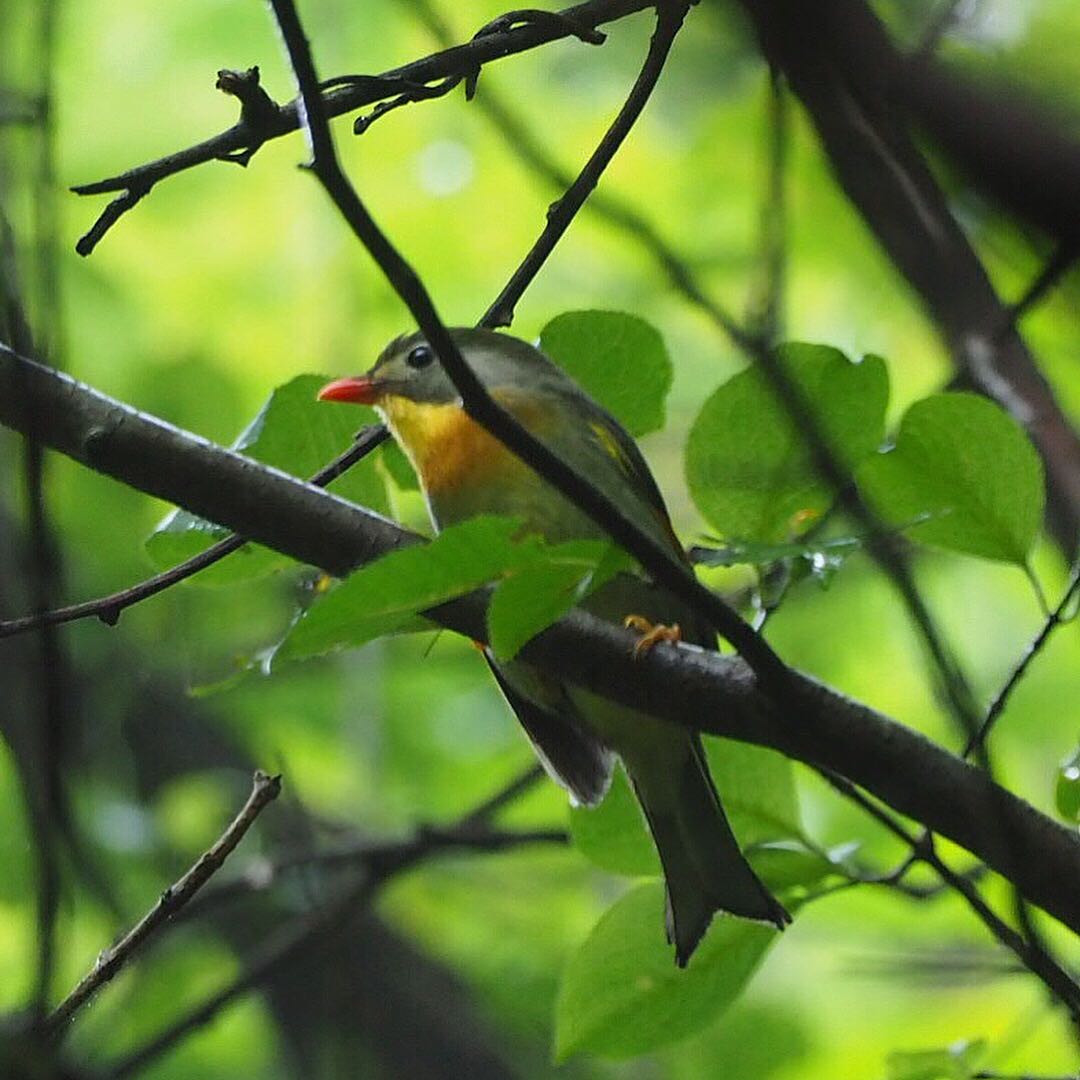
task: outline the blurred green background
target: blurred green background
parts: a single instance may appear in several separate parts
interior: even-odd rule
[[[223,588],[187,584],[129,610],[113,629],[93,620],[61,631],[74,670],[69,781],[78,830],[118,910],[66,868],[53,996],[64,993],[100,951],[218,832],[243,799],[253,765],[284,773],[285,795],[243,843],[231,871],[333,822],[373,836],[405,836],[416,823],[450,821],[526,767],[532,754],[472,647],[447,635],[392,638],[331,660],[290,666],[204,695],[286,628],[299,590],[294,574]],[[396,941],[451,971],[458,985],[447,991],[521,1076],[776,1080],[884,1076],[889,1052],[987,1039],[986,1069],[1061,1073],[1078,1065],[1064,1022],[1031,981],[1009,970],[955,898],[918,902],[885,890],[855,888],[809,905],[768,956],[744,997],[701,1035],[643,1059],[548,1064],[554,996],[562,966],[628,881],[601,873],[572,849],[532,848],[512,853],[443,856],[391,883],[373,905]],[[162,183],[83,260],[72,249],[104,202],[57,193],[61,318],[51,335],[61,364],[92,386],[218,442],[231,443],[275,387],[298,374],[362,371],[391,336],[409,328],[407,314],[308,174],[300,135],[266,145],[246,169],[214,162]],[[63,0],[55,53],[56,180],[60,188],[100,178],[199,140],[233,123],[236,103],[213,90],[216,69],[258,64],[270,95],[286,101],[293,89],[272,21],[262,4],[129,5],[107,0]],[[759,231],[767,164],[768,73],[734,5],[708,1],[693,11],[654,99],[602,182],[646,213],[717,298],[742,314],[761,280]],[[342,159],[374,214],[420,272],[448,322],[467,325],[482,313],[539,229],[554,192],[517,161],[480,109],[458,93],[397,111],[355,139],[346,119],[335,123]],[[886,357],[893,389],[889,417],[950,379],[949,360],[913,297],[833,184],[817,141],[794,104],[787,180],[789,225],[785,336]],[[706,398],[744,359],[676,294],[637,243],[583,212],[518,308],[514,331],[527,339],[562,310],[598,308],[638,313],[661,330],[676,365],[667,428],[642,442],[686,542],[704,530],[681,480],[685,432]],[[906,614],[867,558],[854,556],[825,590],[804,582],[774,619],[769,637],[787,661],[938,739],[953,737]],[[143,1074],[154,1078],[409,1075],[377,1054],[360,1004],[370,969],[361,956],[343,986],[308,971],[298,996],[250,994]],[[99,996],[70,1037],[72,1059],[100,1064],[136,1045],[229,978],[275,918],[306,905],[324,885],[301,877],[251,914],[177,927]],[[489,66],[479,84],[511,102],[566,168],[583,161],[623,98],[646,46],[652,19],[644,13],[613,24],[603,49],[566,41]],[[48,460],[48,505],[63,545],[66,599],[85,599],[129,584],[152,571],[143,543],[169,507],[58,458]],[[954,555],[922,554],[917,577],[984,701],[994,693],[1042,619],[1021,571]],[[1080,11],[1067,0],[990,0],[941,47],[946,58],[1011,78],[1080,114],[1077,69]],[[1037,806],[1052,811],[1055,771],[1080,734],[1080,638],[1072,626],[1060,632],[1018,692],[994,739],[1003,778]],[[321,74],[381,71],[438,48],[411,3],[322,1],[303,10]],[[31,844],[11,754],[0,746],[0,1009],[18,1009],[30,991],[36,945]],[[1062,402],[1080,414],[1078,283],[1074,275],[1027,320],[1024,330]],[[956,207],[1004,296],[1019,295],[1046,251],[959,188]],[[822,845],[859,840],[867,864],[887,868],[903,852],[800,769],[803,817]],[[33,237],[33,133],[3,128],[4,193],[17,238]],[[34,86],[36,3],[5,4],[0,52],[14,82]],[[567,800],[547,781],[507,815],[514,825],[563,825]],[[901,42],[913,41],[938,6],[921,2],[876,4]],[[489,2],[449,6],[445,13],[460,41],[503,8]],[[1059,553],[1045,544],[1035,566],[1052,600],[1065,580]],[[396,1016],[402,1040],[423,1026],[433,1005],[406,997]],[[45,318],[39,252],[23,251],[33,317]],[[425,525],[417,497],[397,494],[393,507],[414,528]],[[1,482],[5,501],[18,505],[20,476],[13,464]],[[5,461],[18,461],[15,439],[2,433]],[[17,663],[16,642],[3,641],[0,661]],[[302,1018],[325,1004],[325,1029]]]

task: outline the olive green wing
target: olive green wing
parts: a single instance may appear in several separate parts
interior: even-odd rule
[[[690,565],[684,549],[674,531],[662,496],[648,465],[635,442],[614,418],[591,401],[583,420],[583,430],[576,436],[585,446],[584,461],[574,461],[588,478],[599,484],[626,511],[638,510],[633,517],[686,566]],[[596,614],[618,621],[626,614],[638,614],[654,622],[679,623],[685,640],[709,648],[715,648],[716,632],[683,602],[664,589],[633,575],[621,574],[598,593],[596,602],[584,605]]]

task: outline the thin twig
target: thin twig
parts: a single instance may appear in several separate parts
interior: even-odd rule
[[[741,653],[769,691],[781,698],[787,694],[789,671],[781,659],[724,600],[706,588],[663,546],[638,526],[618,506],[547,447],[510,414],[497,405],[463,357],[417,275],[371,217],[340,166],[318,88],[319,82],[307,41],[292,0],[270,0],[304,101],[312,154],[311,170],[408,308],[461,397],[467,413],[597,523],[644,567],[654,580],[691,605]],[[651,44],[647,65],[661,64],[683,18],[685,4],[659,8],[658,27]]]
[[[972,1074],[971,1080],[1077,1080],[1080,1074],[1074,1073],[1067,1076],[1051,1077],[1028,1074],[1009,1074],[992,1071],[981,1070]]]
[[[463,45],[453,47],[368,78],[328,91],[322,99],[326,116],[337,116],[378,102],[386,97],[386,84],[425,84],[453,76],[469,78],[484,64],[568,37],[581,37],[581,32],[654,6],[655,0],[589,0],[560,12],[561,19],[521,23],[512,20],[505,29],[484,34]],[[297,130],[301,125],[297,100],[281,106],[271,122],[254,127],[243,118],[237,124],[204,141],[116,175],[71,189],[79,195],[119,193],[75,247],[81,255],[88,255],[109,229],[161,180],[213,160],[248,162],[254,147]]]
[[[110,626],[115,625],[124,610],[192,576],[236,551],[248,542],[246,538],[233,534],[218,541],[210,547],[185,561],[135,585],[93,600],[7,621],[0,621],[0,639],[29,631],[42,626],[52,626],[95,616]],[[324,487],[373,451],[390,436],[383,424],[373,424],[359,432],[352,446],[309,479],[312,485]]]
[[[451,827],[424,826],[417,829],[414,838],[404,842],[375,842],[364,840],[322,851],[304,851],[271,860],[256,860],[236,878],[208,890],[184,911],[181,918],[188,921],[200,918],[228,903],[255,893],[262,893],[277,883],[284,874],[300,869],[346,870],[397,863],[405,850],[411,856],[415,848],[421,848],[424,857],[457,850],[489,853],[513,850],[532,845],[566,845],[569,841],[568,830],[557,828],[533,829],[497,829],[481,821],[471,823],[463,821]]]
[[[1074,1025],[1080,1026],[1080,988],[1070,975],[1043,950],[1034,946],[1009,926],[988,906],[975,885],[966,877],[951,869],[936,852],[932,836],[925,834],[914,836],[890,813],[864,794],[848,780],[828,770],[818,769],[819,773],[834,789],[859,806],[909,847],[914,857],[932,867],[949,887],[963,898],[970,908],[1000,944],[1012,951],[1030,972],[1035,975],[1066,1008]]]
[[[998,343],[1016,329],[1019,322],[1032,308],[1044,299],[1074,265],[1080,256],[1080,249],[1075,241],[1070,240],[1061,243],[1019,299],[1005,310],[1005,318],[997,336]]]
[[[444,829],[419,829],[411,839],[396,843],[371,845],[350,855],[350,861],[363,863],[363,870],[343,890],[299,919],[287,921],[270,933],[249,957],[242,972],[228,984],[189,1011],[145,1045],[103,1071],[102,1076],[114,1080],[136,1074],[219,1013],[238,998],[261,983],[299,950],[312,947],[322,937],[328,945],[330,936],[371,899],[380,887],[395,875],[447,849],[502,850],[541,840],[565,841],[565,834],[558,831],[510,832],[486,828],[490,816],[522,794],[531,784],[530,773],[515,779],[495,795],[462,816],[456,824]]]
[[[1055,630],[1066,621],[1066,610],[1080,589],[1080,561],[1073,571],[1060,602],[1047,618],[1039,631],[987,710],[984,719],[962,755],[966,758],[979,747],[983,746],[993,727],[1004,711],[1013,692],[1025,675],[1030,664],[1042,650]]]
[[[688,264],[662,236],[655,225],[638,209],[609,190],[594,191],[582,208],[619,229],[635,240],[650,254],[675,290],[696,306],[739,348],[753,356],[754,342],[734,317],[713,298],[707,295]],[[561,166],[542,144],[535,133],[492,87],[487,86],[476,96],[476,104],[485,113],[502,136],[507,149],[557,190],[564,191],[573,183],[573,175]],[[446,45],[453,40],[450,29],[430,0],[412,0],[412,4],[425,25],[440,44]]]
[[[256,771],[251,792],[244,806],[217,840],[174,885],[164,891],[153,908],[115,945],[102,951],[92,968],[48,1017],[45,1023],[45,1033],[52,1038],[60,1037],[69,1021],[102,987],[116,976],[125,964],[151,936],[188,903],[210,878],[217,872],[265,807],[277,797],[281,789],[281,778]]]
[[[479,325],[491,329],[512,324],[516,304],[544,264],[590,194],[640,116],[658,81],[669,53],[687,12],[688,4],[668,1],[657,6],[657,22],[646,59],[623,106],[577,177],[560,199],[549,207],[544,228],[507,283],[479,321]]]

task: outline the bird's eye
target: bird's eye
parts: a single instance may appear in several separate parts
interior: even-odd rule
[[[420,369],[429,365],[434,360],[434,355],[429,345],[425,344],[421,344],[414,347],[407,355],[405,359],[407,366],[413,369]]]

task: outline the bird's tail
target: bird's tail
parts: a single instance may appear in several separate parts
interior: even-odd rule
[[[757,877],[745,859],[727,821],[709,773],[700,740],[695,736],[665,740],[662,749],[655,743],[649,755],[624,762],[643,808],[665,873],[668,900],[666,922],[669,941],[675,945],[678,966],[685,966],[717,910],[771,923],[782,929],[791,918]]]

